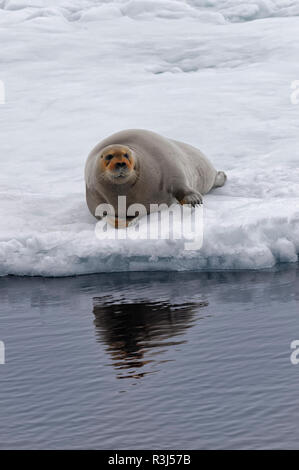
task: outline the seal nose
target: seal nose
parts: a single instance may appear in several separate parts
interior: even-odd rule
[[[128,165],[124,162],[118,162],[115,164],[115,168],[118,169],[120,169],[125,167]]]

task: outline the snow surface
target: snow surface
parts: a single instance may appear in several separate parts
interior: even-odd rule
[[[268,268],[279,262],[296,262],[299,251],[299,167],[298,128],[299,106],[291,103],[291,82],[298,80],[299,2],[288,0],[239,1],[235,0],[113,0],[109,1],[81,0],[0,0],[0,79],[5,83],[6,103],[0,105],[0,222],[0,274],[59,276],[98,272],[137,270],[178,270]],[[204,245],[198,252],[184,250],[184,240],[133,241],[129,240],[99,240],[95,235],[95,221],[85,205],[84,170],[85,159],[92,147],[105,136],[124,128],[144,128],[199,146],[219,169],[228,173],[227,185],[204,197]]]

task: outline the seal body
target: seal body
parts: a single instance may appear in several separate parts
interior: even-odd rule
[[[150,206],[154,204],[160,205],[165,203],[168,207],[175,202],[194,205],[202,203],[202,195],[207,193],[213,188],[223,186],[226,180],[226,173],[217,171],[200,150],[188,144],[163,137],[151,131],[134,129],[118,132],[100,142],[90,153],[87,160],[85,170],[86,194],[87,204],[91,213],[100,219],[100,215],[96,214],[98,205],[105,205],[114,207],[113,217],[127,218],[126,209],[134,204],[142,204],[148,214],[150,211]],[[119,196],[125,196],[126,205],[120,214],[118,200]]]

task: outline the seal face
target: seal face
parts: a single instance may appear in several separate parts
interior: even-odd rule
[[[102,150],[99,161],[99,169],[100,173],[105,179],[110,180],[111,184],[122,184],[131,180],[136,177],[135,170],[135,161],[132,150],[128,148],[130,147],[119,145],[109,145]]]
[[[149,213],[152,209],[152,205],[169,206],[174,203],[197,205],[202,203],[202,195],[208,193],[211,189],[223,186],[226,180],[225,173],[216,169],[199,149],[185,143],[169,139],[150,131],[139,129],[132,129],[116,133],[100,142],[90,153],[87,160],[85,170],[86,194],[87,204],[91,213],[98,218],[102,218],[97,212],[97,208],[102,204],[113,208],[112,214],[107,209],[108,221],[118,228],[126,226],[128,221],[134,219],[134,215],[128,216],[127,208],[137,205],[145,207],[145,213]],[[125,206],[119,209],[119,196],[125,196]]]

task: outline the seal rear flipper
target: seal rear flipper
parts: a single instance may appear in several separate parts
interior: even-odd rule
[[[222,171],[218,171],[216,176],[213,188],[221,187],[224,186],[225,183],[227,179],[227,175]]]

